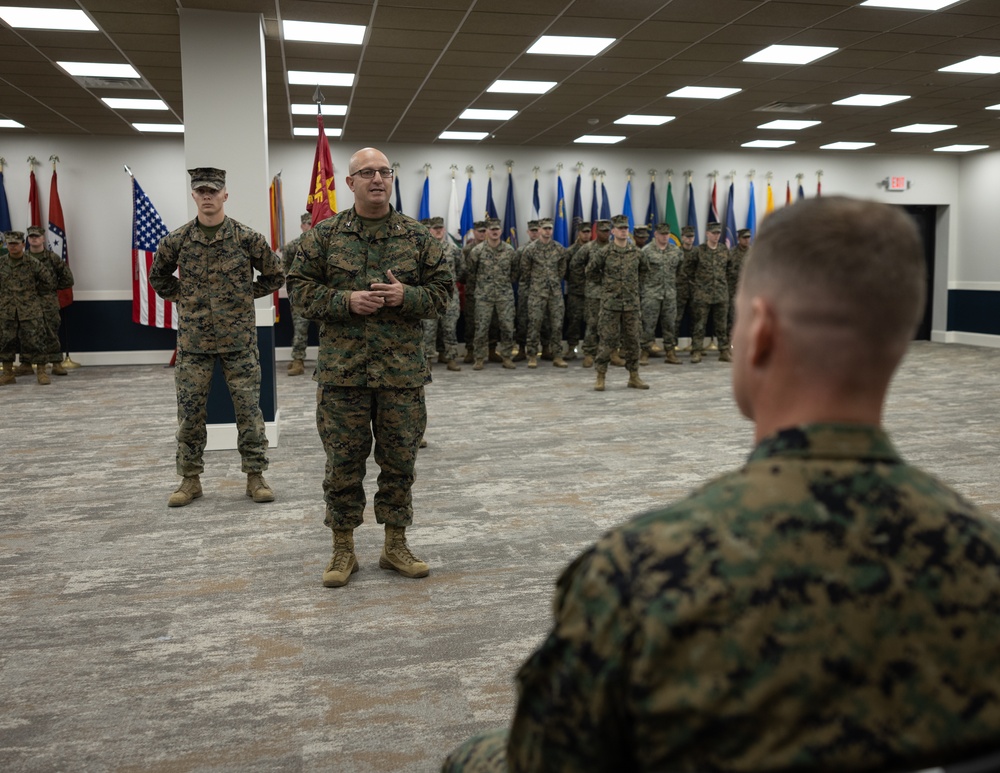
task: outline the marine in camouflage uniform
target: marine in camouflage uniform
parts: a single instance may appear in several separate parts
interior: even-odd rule
[[[292,297],[305,316],[322,323],[318,364],[314,378],[318,383],[317,427],[328,459],[323,486],[326,509],[325,524],[333,530],[333,554],[323,576],[324,586],[343,587],[358,568],[352,531],[362,523],[366,500],[363,482],[374,435],[375,460],[380,469],[374,503],[376,522],[385,525],[385,545],[378,565],[411,578],[428,576],[429,567],[409,551],[404,531],[413,521],[412,495],[417,449],[426,427],[425,386],[431,379],[423,349],[422,321],[445,313],[455,280],[439,242],[421,225],[390,207],[393,172],[385,155],[371,147],[353,154],[347,183],[356,196],[354,206],[315,226],[304,239],[287,278]]]
[[[461,371],[461,366],[457,364],[458,354],[457,325],[461,311],[459,294],[453,285],[453,291],[444,314],[438,317],[423,320],[424,336],[424,352],[430,366],[440,338],[442,345],[442,357],[449,371]],[[446,262],[454,276],[458,276],[458,266],[461,260],[461,250],[453,244],[446,232],[443,217],[431,217],[426,224],[432,235],[441,245]]]
[[[707,227],[705,244],[699,245],[686,259],[683,267],[690,283],[692,318],[692,344],[691,363],[700,362],[704,353],[704,339],[707,320],[710,312],[718,339],[719,359],[725,362],[731,362],[727,321],[729,298],[727,274],[729,262],[729,251],[719,240],[722,229],[720,223],[710,223]]]
[[[729,293],[728,322],[728,332],[731,334],[735,316],[734,306],[737,287],[741,271],[751,244],[752,233],[750,229],[740,229],[737,233],[737,245],[730,252],[730,258],[727,270],[727,282]]]
[[[31,226],[26,229],[30,255],[45,263],[51,268],[56,280],[55,290],[43,293],[42,300],[46,322],[50,329],[56,347],[46,354],[46,361],[51,363],[51,371],[53,375],[68,375],[62,364],[64,358],[59,339],[59,331],[61,323],[60,305],[58,291],[70,289],[74,284],[74,277],[67,262],[59,255],[46,248],[45,240],[46,230],[41,226]]]
[[[220,360],[235,412],[238,448],[247,478],[246,494],[258,502],[274,501],[274,494],[261,475],[268,467],[266,430],[259,403],[261,378],[254,301],[279,289],[284,280],[279,261],[263,235],[225,215],[223,206],[228,194],[225,187],[225,171],[213,168],[190,169],[192,196],[198,207],[198,217],[162,238],[151,266],[149,282],[160,297],[177,304],[178,322],[175,380],[178,409],[176,471],[184,480],[168,501],[168,506],[184,506],[202,495],[200,476],[204,469],[203,455],[207,439],[207,401],[216,360]]]
[[[528,282],[528,329],[527,340],[528,368],[537,367],[537,353],[542,346],[543,320],[548,322],[548,337],[545,347],[553,354],[553,365],[562,368],[568,367],[562,356],[562,335],[564,312],[564,301],[562,291],[562,280],[566,273],[567,264],[566,249],[552,239],[553,223],[552,218],[544,218],[539,221],[540,237],[524,255],[519,275]]]
[[[963,760],[1000,747],[1000,523],[931,476],[903,461],[880,426],[888,386],[921,316],[926,289],[920,236],[906,216],[883,204],[823,196],[777,212],[762,224],[739,291],[733,387],[736,402],[755,422],[757,444],[743,468],[718,478],[672,506],[647,513],[611,530],[567,567],[557,582],[553,629],[517,674],[518,702],[511,730],[478,736],[455,750],[443,765],[446,773],[613,770],[648,771],[916,771]],[[836,315],[837,324],[823,325],[816,309]],[[808,242],[831,245],[817,255]]]
[[[605,386],[605,376],[614,349],[622,348],[625,364],[630,375],[628,387],[648,390],[648,385],[639,378],[638,367],[640,353],[639,344],[642,325],[640,287],[648,280],[649,262],[645,253],[628,241],[628,218],[622,214],[612,219],[614,242],[591,259],[586,269],[587,277],[601,280],[602,296],[599,323],[599,347],[595,365],[597,376],[594,390],[603,391]]]
[[[586,269],[592,259],[608,247],[612,224],[610,220],[597,220],[595,226],[595,239],[579,249],[573,258],[570,273],[576,274],[584,272],[584,310],[585,332],[582,348],[584,355],[582,366],[586,368],[592,367],[598,351],[599,335],[599,319],[601,304],[601,288],[599,276],[587,274]]]
[[[642,315],[643,329],[640,345],[642,352],[639,364],[646,364],[654,346],[657,324],[662,327],[663,347],[667,363],[678,364],[675,352],[677,340],[675,327],[677,315],[676,292],[677,275],[681,260],[681,250],[670,241],[670,223],[657,224],[655,239],[644,247],[643,251],[649,261],[650,269],[642,289]]]
[[[488,219],[487,224],[487,239],[472,250],[466,262],[464,276],[473,278],[476,290],[475,305],[477,317],[476,324],[476,337],[474,344],[475,370],[481,370],[488,355],[489,331],[495,313],[499,328],[499,351],[504,368],[511,369],[516,367],[512,361],[515,307],[513,288],[515,264],[515,252],[511,245],[501,240],[501,222],[497,219]]]
[[[675,331],[679,338],[682,323],[685,313],[688,309],[691,296],[691,285],[688,270],[688,265],[692,258],[696,247],[694,243],[695,235],[695,230],[693,226],[682,226],[681,231],[681,262],[678,268],[676,297],[677,301],[677,313]]]
[[[49,353],[58,348],[58,342],[46,321],[43,297],[53,292],[57,281],[51,267],[24,250],[24,233],[17,231],[7,231],[3,237],[8,251],[0,256],[0,362],[3,370],[0,376],[0,385],[16,383],[13,364],[20,343],[22,361],[37,364],[36,378],[40,385],[50,384],[45,365],[48,361]]]
[[[304,363],[308,341],[308,330],[310,321],[301,315],[291,303],[289,298],[293,328],[292,359],[287,368],[287,374],[291,376],[302,375],[304,371]],[[289,271],[295,251],[301,242],[303,236],[311,227],[311,214],[307,212],[300,216],[300,235],[282,247],[282,270],[286,275]]]
[[[569,361],[576,359],[578,345],[584,335],[585,327],[585,266],[574,262],[574,258],[578,251],[590,243],[592,226],[590,222],[584,221],[577,224],[577,237],[575,242],[567,248],[567,265],[566,282],[567,288],[565,317],[566,315],[566,338],[567,348],[565,359]]]
[[[463,335],[466,352],[463,362],[470,363],[474,362],[474,348],[476,313],[475,308],[475,285],[473,280],[471,284],[463,281],[464,289],[464,320]],[[473,248],[484,241],[486,236],[486,221],[475,221],[474,226],[474,233],[473,240],[465,244],[462,248],[462,259],[459,274],[464,274],[464,264]]]
[[[516,250],[515,272],[518,277],[516,285],[515,336],[515,341],[518,347],[518,352],[513,361],[527,360],[528,310],[529,284],[521,270],[526,261],[525,254],[537,242],[539,231],[539,220],[529,220],[527,224],[527,233],[529,241],[519,246]]]

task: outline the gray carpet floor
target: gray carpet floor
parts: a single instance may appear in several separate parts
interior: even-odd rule
[[[344,589],[324,589],[319,579],[330,552],[330,533],[322,525],[323,454],[314,424],[315,384],[307,377],[289,378],[279,364],[280,446],[270,451],[275,503],[256,505],[246,498],[236,451],[208,452],[204,497],[186,508],[168,509],[165,500],[178,482],[173,469],[175,410],[172,371],[159,366],[82,367],[42,388],[26,377],[0,391],[0,771],[213,771],[435,771],[448,750],[472,733],[507,723],[513,706],[512,674],[547,630],[554,582],[561,568],[602,532],[638,512],[677,499],[709,477],[740,464],[751,448],[752,426],[738,415],[729,392],[729,366],[710,359],[699,365],[666,366],[661,359],[642,369],[650,391],[627,390],[624,370],[611,369],[606,393],[593,392],[593,370],[551,367],[449,371],[438,365],[428,390],[428,447],[419,453],[411,547],[432,566],[430,578],[411,581],[377,567],[382,535],[369,510],[356,536],[361,570]],[[885,423],[904,456],[952,484],[994,517],[1000,516],[999,350],[916,342],[892,388]],[[370,460],[367,487],[372,494],[378,467]]]

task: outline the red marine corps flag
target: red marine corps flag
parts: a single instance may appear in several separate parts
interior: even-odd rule
[[[29,221],[28,225],[35,226],[41,226],[42,222],[37,183],[33,165],[39,163],[34,156],[29,156],[28,161],[30,166],[29,189],[28,202],[29,200]]]
[[[311,215],[311,225],[314,226],[321,221],[336,214],[336,197],[333,165],[328,142],[325,131],[321,112],[317,115],[318,131],[318,136],[313,168],[312,184],[307,199],[306,209]]]

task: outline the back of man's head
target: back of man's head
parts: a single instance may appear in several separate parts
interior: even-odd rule
[[[781,319],[792,330],[805,358],[814,357],[833,362],[843,354],[858,364],[889,358],[893,369],[903,355],[923,312],[926,293],[926,269],[921,239],[911,219],[901,210],[890,205],[841,197],[822,197],[799,202],[768,217],[762,224],[743,269],[741,288],[748,298],[760,295],[768,299]]]

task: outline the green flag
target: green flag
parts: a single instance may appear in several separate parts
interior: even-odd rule
[[[670,225],[671,232],[670,237],[671,242],[680,247],[680,226],[677,214],[672,191],[672,182],[668,180],[668,184],[666,196],[666,201],[664,217],[664,221]]]

